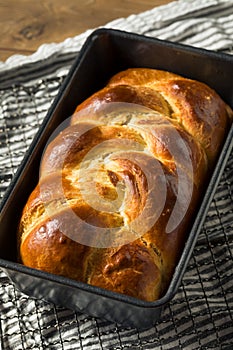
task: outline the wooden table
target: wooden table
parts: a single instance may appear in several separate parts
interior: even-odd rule
[[[117,18],[125,17],[145,11],[157,6],[165,5],[173,0],[64,0],[42,0],[38,1],[32,0],[5,0],[0,2],[0,31],[1,35],[0,44],[0,61],[4,61],[10,56],[14,54],[22,54],[27,55],[32,54],[42,43],[60,42],[69,37],[72,37],[81,33],[88,29],[95,28],[103,25]]]

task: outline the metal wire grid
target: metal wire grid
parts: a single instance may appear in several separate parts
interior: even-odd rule
[[[36,84],[26,85],[18,84],[2,90],[0,90],[0,144],[1,148],[0,161],[0,167],[1,171],[0,178],[0,197],[1,199],[14,174],[21,162],[27,149],[31,143],[34,136],[47,112],[47,111],[61,84],[65,76],[60,76],[58,77],[48,78],[37,81]]]
[[[152,329],[140,332],[135,329],[129,329],[68,310],[40,300],[35,300],[16,290],[14,286],[3,272],[0,273],[0,328],[2,345],[3,349],[27,350],[32,349],[80,349],[85,350],[96,349],[109,349],[113,350],[128,349],[212,349],[231,349],[233,345],[233,233],[232,225],[233,207],[232,185],[233,181],[233,158],[231,155],[211,206],[205,223],[178,293],[168,306],[164,310],[161,319]],[[35,81],[16,85],[0,90],[0,144],[1,148],[0,161],[1,170],[0,181],[0,193],[2,197],[45,115],[66,74],[67,69],[61,74]]]

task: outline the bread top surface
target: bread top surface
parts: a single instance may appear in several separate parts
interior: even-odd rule
[[[148,69],[129,69],[114,76],[105,87],[78,106],[71,120],[71,125],[58,134],[48,146],[41,162],[40,181],[28,200],[23,212],[19,230],[21,259],[25,265],[72,278],[101,287],[149,301],[157,300],[166,289],[170,280],[181,251],[209,173],[222,146],[231,111],[214,91],[204,84],[167,72]]]
[[[77,107],[76,112],[86,108],[92,109],[96,111],[101,107],[103,103],[116,102],[125,102],[136,103],[152,109],[177,122],[190,134],[203,146],[210,162],[214,162],[217,151],[222,143],[229,120],[229,112],[232,119],[232,112],[214,90],[205,84],[197,81],[185,78],[169,72],[140,68],[126,70],[115,75],[109,82],[106,87],[96,93]],[[73,116],[72,124],[77,122],[79,118],[78,113]]]

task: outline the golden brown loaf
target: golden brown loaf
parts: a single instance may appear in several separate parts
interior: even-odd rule
[[[148,301],[153,301],[159,298],[167,288],[186,238],[191,223],[203,192],[203,188],[219,152],[232,114],[230,109],[213,90],[204,84],[168,72],[143,68],[126,70],[115,75],[103,89],[97,92],[77,107],[69,125],[50,142],[42,159],[39,182],[25,206],[19,227],[20,259],[27,266],[74,279]]]

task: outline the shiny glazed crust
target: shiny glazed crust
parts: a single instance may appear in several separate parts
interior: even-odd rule
[[[40,181],[25,205],[19,227],[20,260],[27,266],[74,279],[100,287],[148,301],[154,301],[162,296],[170,281],[203,193],[203,189],[221,148],[232,114],[230,109],[213,90],[204,84],[164,71],[138,68],[126,70],[115,75],[103,89],[97,92],[77,107],[69,125],[50,142],[41,161]]]

